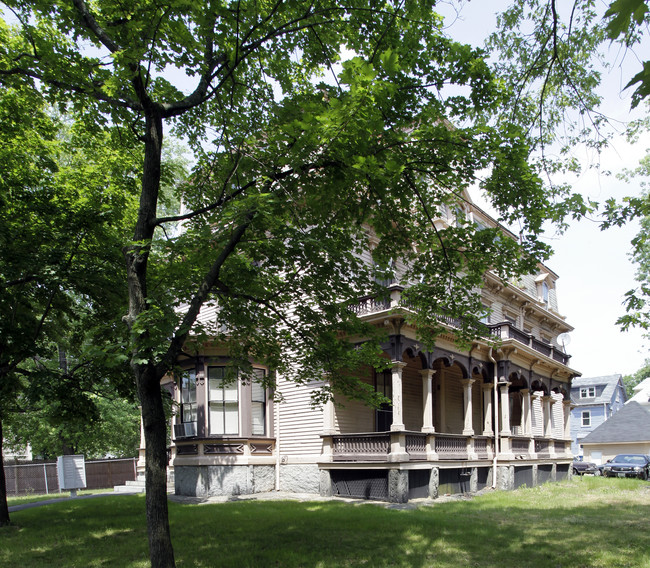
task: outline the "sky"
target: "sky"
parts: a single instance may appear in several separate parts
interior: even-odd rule
[[[566,346],[567,352],[572,355],[570,366],[585,377],[615,374],[630,375],[638,370],[650,356],[650,342],[644,338],[640,330],[621,332],[615,321],[626,312],[623,305],[625,293],[635,287],[635,265],[629,260],[630,242],[638,230],[638,224],[632,223],[622,227],[601,231],[596,219],[584,219],[578,222],[572,222],[568,230],[561,236],[550,234],[546,240],[556,252],[545,264],[558,275],[557,294],[560,312],[574,329]],[[500,0],[467,4],[458,16],[450,11],[445,23],[449,22],[448,32],[455,39],[480,46],[487,32],[496,28],[495,12],[508,3]],[[600,203],[610,197],[621,198],[626,195],[637,195],[641,192],[637,183],[626,183],[588,168],[594,161],[594,157],[578,149],[576,155],[585,167],[585,173],[571,181],[575,191]],[[616,138],[611,147],[600,156],[599,161],[601,171],[616,171],[635,168],[650,146],[650,135],[646,135],[637,144],[630,144],[622,138]],[[620,95],[621,88],[634,73],[628,68],[620,69],[616,66],[603,80],[603,94],[607,99],[606,113],[614,118],[627,119],[630,111],[629,94]],[[625,64],[639,64],[629,57]]]

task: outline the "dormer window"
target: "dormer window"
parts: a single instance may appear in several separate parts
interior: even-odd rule
[[[551,276],[548,272],[543,272],[535,278],[536,290],[537,298],[539,302],[543,303],[545,308],[549,308],[551,299],[550,296],[550,291],[554,286],[554,282]]]
[[[580,397],[581,399],[588,398],[595,398],[596,394],[596,390],[595,387],[585,387],[580,389]]]

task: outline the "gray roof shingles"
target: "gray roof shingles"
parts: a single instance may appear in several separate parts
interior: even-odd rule
[[[574,378],[571,383],[572,389],[571,396],[573,404],[580,405],[592,405],[596,404],[611,403],[615,392],[616,387],[623,378],[620,374],[595,377],[584,377]],[[606,385],[600,396],[586,400],[579,399],[579,388],[583,387],[592,386],[598,387],[600,385]]]
[[[620,410],[596,428],[581,441],[582,444],[599,443],[636,442],[650,441],[650,407],[631,401]]]

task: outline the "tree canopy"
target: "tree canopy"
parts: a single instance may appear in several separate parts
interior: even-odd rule
[[[302,1],[167,2],[164,6],[144,0],[129,3],[39,0],[29,3],[7,0],[14,24],[0,26],[0,82],[37,89],[48,101],[77,112],[95,129],[115,127],[128,148],[141,143],[139,203],[130,238],[123,241],[128,289],[128,353],[142,408],[147,454],[147,513],[152,566],[175,565],[167,521],[165,423],[159,384],[191,336],[209,335],[228,346],[234,362],[246,372],[251,360],[262,361],[299,382],[329,375],[333,389],[360,396],[367,394],[343,370],[380,362],[379,338],[347,308],[361,296],[380,293],[375,277],[391,275],[392,259],[403,259],[408,269],[398,277],[414,285],[407,294],[424,342],[431,344],[440,328],[439,316],[464,317],[463,338],[476,335],[482,308],[477,291],[488,268],[505,277],[533,270],[550,250],[539,239],[546,221],[562,223],[566,215],[579,214],[586,206],[564,186],[545,186],[540,165],[531,161],[530,115],[502,112],[514,94],[491,70],[482,51],[455,42],[444,33],[434,2]],[[506,236],[501,228],[482,230],[457,215],[457,223],[440,232],[432,221],[442,206],[462,203],[463,190],[478,182],[503,221],[520,223],[519,242]],[[186,140],[193,152],[194,170],[188,181],[173,188],[184,209],[180,214],[168,213],[161,202],[164,174],[162,152],[167,129]],[[218,304],[218,318],[212,327],[197,328],[198,311],[209,302]],[[351,336],[369,339],[358,347],[346,340]],[[373,264],[359,261],[371,247]]]
[[[117,132],[101,131],[61,115],[47,103],[36,89],[8,84],[0,87],[0,286],[0,435],[3,421],[25,426],[24,416],[41,408],[45,399],[51,406],[45,428],[56,422],[59,426],[59,440],[48,451],[66,446],[66,430],[75,422],[79,428],[88,432],[97,409],[89,394],[100,389],[100,381],[116,378],[114,387],[125,394],[132,389],[124,377],[126,356],[119,357],[120,335],[110,331],[110,322],[114,323],[125,303],[125,279],[120,272],[124,221],[133,209],[133,170],[130,166],[134,149],[110,137]],[[0,525],[8,522],[4,481],[0,486]],[[108,341],[110,346],[102,355],[101,365],[90,349]],[[10,439],[16,431],[8,427],[4,432]]]

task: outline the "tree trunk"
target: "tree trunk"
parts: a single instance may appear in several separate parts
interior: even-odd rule
[[[168,519],[166,470],[167,464],[166,439],[166,424],[160,388],[161,375],[156,371],[154,355],[146,345],[147,333],[132,335],[132,365],[141,406],[146,449],[145,460],[146,511],[151,563],[152,568],[174,568],[175,564]],[[138,317],[149,309],[147,294],[147,268],[151,242],[155,230],[156,210],[160,185],[163,127],[160,110],[147,100],[145,107],[146,129],[145,140],[145,154],[138,217],[134,233],[133,244],[125,247],[129,300],[129,310],[126,320],[131,330]]]
[[[7,500],[6,479],[4,467],[3,446],[2,423],[2,419],[0,416],[0,527],[10,525],[10,520]]]
[[[146,506],[151,566],[155,568],[173,568],[175,564],[168,519],[167,484],[167,439],[166,422],[160,386],[160,378],[156,376],[153,365],[148,365],[136,373],[138,392],[142,407],[142,416],[144,429],[146,458],[145,472]]]

